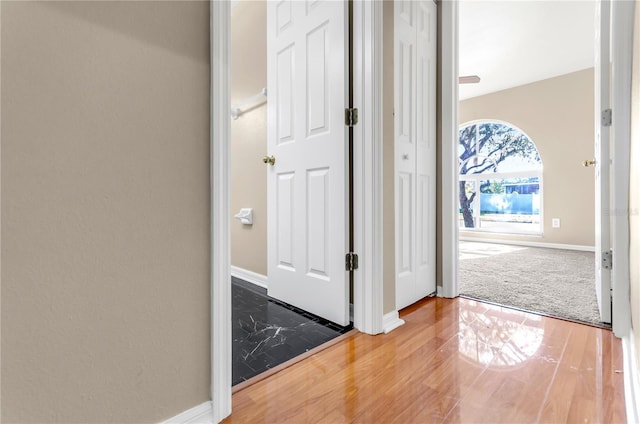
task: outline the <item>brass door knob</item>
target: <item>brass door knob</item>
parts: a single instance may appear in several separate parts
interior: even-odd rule
[[[582,164],[584,167],[593,166],[596,164],[596,160],[594,159],[592,160],[586,160],[582,162]]]
[[[263,157],[263,162],[266,164],[275,165],[275,162],[276,160],[274,156],[267,156]]]

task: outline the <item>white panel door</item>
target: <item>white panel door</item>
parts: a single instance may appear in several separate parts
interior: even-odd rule
[[[425,0],[419,1],[406,0],[394,2],[394,52],[395,70],[394,75],[395,163],[396,297],[396,307],[400,309],[436,291],[435,274],[435,175],[436,146],[435,142],[436,22],[437,9],[433,1]]]
[[[595,254],[596,292],[601,321],[611,324],[611,268],[603,263],[603,252],[609,252],[611,247],[610,238],[610,151],[609,147],[611,127],[603,124],[602,119],[602,112],[611,107],[610,100],[610,27],[611,5],[609,1],[598,1],[596,8],[596,24],[597,34],[596,38],[595,71],[595,195],[596,202],[595,209],[595,238],[596,250]]]
[[[436,59],[437,46],[436,42],[437,8],[435,2],[427,1],[416,2],[417,12],[416,18],[417,48],[416,94],[417,98],[416,107],[416,146],[417,150],[416,159],[416,269],[416,288],[414,297],[415,301],[436,291],[435,247],[436,175]]]
[[[416,48],[415,11],[417,3],[412,0],[402,0],[394,2],[394,58],[395,70],[394,74],[395,180],[395,218],[396,266],[396,305],[398,309],[413,303],[416,278],[416,221],[415,200],[416,156],[416,75]]]
[[[296,1],[269,1],[267,5],[268,119],[268,155],[275,157],[275,164],[267,165],[268,213],[268,295],[342,325],[349,324],[348,301],[348,274],[345,270],[345,256],[348,247],[347,208],[347,129],[344,123],[344,110],[347,104],[348,65],[346,43],[348,39],[346,1]]]

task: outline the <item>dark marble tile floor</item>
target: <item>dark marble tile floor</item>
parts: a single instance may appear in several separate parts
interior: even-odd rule
[[[267,296],[266,290],[248,282],[232,277],[232,384],[235,385],[259,374],[349,331],[352,327],[342,327],[302,310]]]

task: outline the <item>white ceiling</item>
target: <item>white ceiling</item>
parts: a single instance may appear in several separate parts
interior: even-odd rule
[[[502,0],[494,1],[461,0],[459,6],[459,75],[478,75],[482,80],[477,84],[461,84],[459,92],[460,99],[469,98],[592,67],[594,62],[595,18],[595,1],[584,1]]]

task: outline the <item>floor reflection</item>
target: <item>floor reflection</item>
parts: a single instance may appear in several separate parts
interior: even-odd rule
[[[511,367],[522,363],[536,354],[542,344],[544,336],[544,330],[540,325],[542,316],[526,315],[521,312],[504,308],[492,307],[496,312],[493,316],[490,310],[486,312],[461,308],[459,315],[459,350],[466,358],[483,365],[490,365],[494,367]]]

